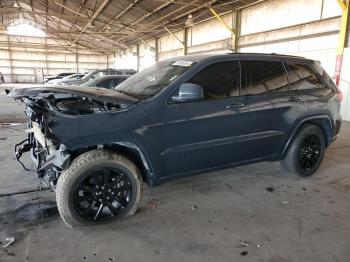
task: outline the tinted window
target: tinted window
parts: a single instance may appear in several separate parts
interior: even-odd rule
[[[290,85],[290,90],[302,90],[309,89],[318,88],[322,87],[322,84],[316,74],[309,68],[305,65],[292,64],[288,64],[288,77]]]
[[[119,78],[112,79],[112,84],[111,85],[112,87],[116,87],[117,86],[125,80],[127,79],[125,78],[121,78],[123,77]]]
[[[102,81],[95,86],[100,87],[101,87],[109,89],[111,85],[111,79],[107,79]]]
[[[242,88],[244,89],[244,93],[248,95],[255,95],[268,93],[275,92],[288,91],[288,79],[287,74],[283,65],[281,62],[252,61],[246,61],[242,63]]]
[[[235,96],[239,96],[240,79],[240,75],[239,62],[235,61],[229,61],[225,62],[220,62],[212,64],[208,66],[198,73],[187,82],[200,85],[203,89],[204,95],[204,99],[217,99],[230,97]]]

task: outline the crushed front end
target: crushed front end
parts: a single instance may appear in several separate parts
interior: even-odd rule
[[[55,186],[60,173],[70,162],[70,155],[66,147],[57,140],[50,129],[49,97],[44,98],[27,98],[23,99],[26,106],[25,112],[29,119],[28,128],[25,132],[27,133],[27,138],[18,144],[15,145],[15,158],[25,170],[35,171],[38,175],[40,179],[45,180],[52,186]],[[25,166],[21,159],[24,153],[29,152],[34,165],[34,169]]]
[[[36,172],[38,176],[45,184],[49,184],[54,188],[62,171],[67,168],[72,160],[72,150],[65,145],[65,139],[69,139],[73,137],[77,140],[80,140],[81,131],[75,127],[72,121],[92,136],[97,132],[95,127],[87,128],[97,122],[95,117],[91,118],[83,116],[95,116],[99,113],[121,111],[126,109],[136,101],[110,90],[92,89],[77,87],[71,87],[67,88],[61,87],[57,88],[51,87],[35,87],[33,88],[15,88],[7,92],[9,96],[22,101],[25,105],[25,112],[28,117],[28,122],[26,132],[27,138],[19,143],[15,145],[15,158],[24,169]],[[34,169],[25,165],[22,159],[24,153],[29,153],[34,164]],[[100,121],[106,123],[104,119]],[[61,131],[64,126],[64,132]]]

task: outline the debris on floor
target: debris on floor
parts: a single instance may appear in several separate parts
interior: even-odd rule
[[[240,252],[241,257],[242,256],[244,256],[248,255],[248,251],[244,251]]]
[[[1,248],[6,248],[10,246],[11,244],[15,242],[15,238],[13,237],[9,237],[5,238],[5,240],[0,242],[1,244]]]
[[[270,192],[274,192],[275,188],[274,190],[274,187],[266,187],[266,191]]]
[[[147,201],[147,207],[150,209],[155,209],[159,207],[159,201],[156,199],[153,198]]]
[[[287,201],[283,201],[282,204],[288,204],[289,203],[288,199]]]
[[[198,209],[197,205],[193,205],[192,208],[192,210],[197,210]]]
[[[249,244],[249,242],[244,240],[241,240],[239,246],[238,244],[237,248],[243,248],[248,246]]]

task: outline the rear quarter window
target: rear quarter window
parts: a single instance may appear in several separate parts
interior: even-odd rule
[[[317,75],[308,65],[298,64],[292,64],[288,63],[287,62],[289,87],[290,91],[307,90],[311,89],[322,88],[324,87],[321,81]]]
[[[242,84],[243,94],[250,95],[257,95],[278,92],[288,91],[288,80],[287,73],[282,63],[283,62],[261,61],[242,61]]]

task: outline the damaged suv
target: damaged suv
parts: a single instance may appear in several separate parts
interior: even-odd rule
[[[163,61],[132,76],[113,90],[69,86],[13,88],[9,95],[24,102],[29,119],[28,138],[16,146],[16,157],[20,164],[23,152],[30,152],[39,178],[47,181],[55,188],[59,212],[65,223],[71,227],[94,224],[131,216],[137,211],[141,199],[143,182],[153,186],[173,178],[262,161],[280,161],[285,174],[305,176],[311,176],[320,166],[326,148],[338,136],[341,120],[339,113],[341,94],[318,62],[299,57],[261,54],[227,54],[215,55],[186,56]]]

